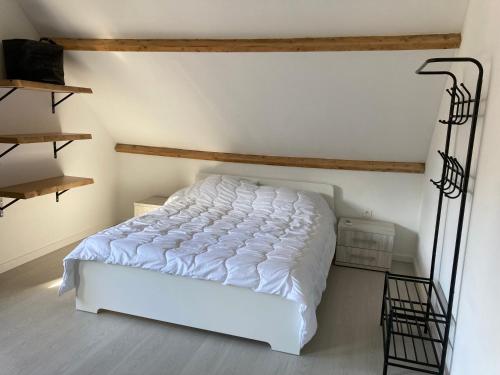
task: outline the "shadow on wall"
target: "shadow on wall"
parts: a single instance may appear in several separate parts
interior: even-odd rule
[[[0,102],[0,134],[15,134],[49,132],[61,132],[61,125],[59,115],[51,113],[51,95],[47,92],[37,92],[18,90]],[[52,143],[38,143],[21,145],[0,159],[0,186],[6,186],[54,176],[62,175],[62,169],[59,161],[53,158]],[[0,51],[0,77],[4,77],[3,56]],[[0,144],[0,154],[12,146],[11,144]],[[7,93],[8,89],[0,89],[0,96]]]
[[[52,157],[52,143],[38,145],[22,145],[0,159],[0,186],[5,186],[23,183],[36,180],[64,175],[61,166],[57,160]]]
[[[60,120],[57,114],[52,115],[50,104],[50,93],[28,92],[18,90],[0,103],[0,134],[34,133],[41,132],[61,132]],[[26,182],[34,180],[62,175],[62,169],[59,160],[53,158],[52,143],[37,143],[35,144],[23,144],[4,156],[0,160],[0,186],[4,186]],[[12,146],[11,144],[0,144],[0,154]],[[2,94],[4,90],[0,90]]]

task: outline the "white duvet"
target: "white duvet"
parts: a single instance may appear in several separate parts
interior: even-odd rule
[[[326,201],[319,194],[296,191],[282,187],[259,186],[248,181],[232,177],[213,175],[171,196],[163,207],[148,214],[130,220],[89,237],[79,244],[64,260],[64,274],[60,290],[61,294],[75,287],[75,280],[79,259],[136,267],[181,276],[214,281],[227,285],[249,288],[257,292],[273,294],[299,303],[302,318],[301,335],[301,347],[313,337],[317,329],[316,308],[320,301],[334,254],[335,244],[334,224],[335,216]]]

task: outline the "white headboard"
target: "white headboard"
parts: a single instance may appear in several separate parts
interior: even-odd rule
[[[330,205],[333,210],[334,206],[334,186],[329,184],[313,182],[299,181],[283,179],[266,178],[234,175],[230,175],[230,176],[242,178],[249,180],[249,181],[263,185],[278,187],[282,186],[292,188],[292,189],[306,191],[318,193],[323,195]],[[218,173],[211,173],[199,172],[196,177],[196,181],[207,177],[211,175],[215,175]]]

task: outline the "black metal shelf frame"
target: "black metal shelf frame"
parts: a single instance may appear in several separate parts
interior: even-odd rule
[[[20,198],[16,198],[12,200],[8,203],[4,205],[3,206],[3,201],[2,203],[3,198],[0,198],[0,218],[4,216],[4,212],[7,208],[11,206],[20,200],[22,199]],[[60,196],[68,191],[70,189],[64,189],[66,190],[55,192],[56,203],[60,201]]]
[[[68,94],[61,99],[57,101],[56,100],[55,96],[55,92],[51,92],[51,106],[52,112],[54,115],[56,111],[56,107],[73,95],[76,93],[72,93],[74,92]],[[1,96],[0,97],[0,102],[7,98],[9,96],[20,88],[16,87],[12,88],[11,88],[8,92]]]
[[[64,144],[58,147],[57,146],[57,142],[52,142],[53,146],[53,155],[56,160],[58,156],[58,152],[59,152],[64,148],[73,142],[75,141],[71,140],[64,143]],[[12,146],[5,151],[0,154],[0,159],[5,156],[19,146],[21,145],[19,144],[13,144],[13,146]]]
[[[5,151],[0,154],[0,158],[4,157],[6,155],[12,151],[20,145],[21,144],[15,144],[9,148]]]
[[[434,283],[427,279],[387,273],[385,282],[384,301],[382,306],[381,323],[383,330],[384,356],[388,366],[392,366],[419,371],[432,374],[439,374],[440,361],[443,355],[445,324],[446,326],[445,304],[437,297],[437,302],[429,300],[430,290],[434,289],[434,295],[439,296],[436,292]]]
[[[447,130],[444,151],[437,151],[444,161],[440,181],[430,180],[439,189],[439,196],[436,217],[430,274],[428,278],[416,277],[386,273],[380,321],[383,330],[384,350],[384,364],[383,375],[387,374],[388,367],[392,366],[432,374],[441,375],[445,374],[446,358],[449,339],[458,263],[461,243],[468,187],[483,80],[483,67],[477,59],[465,57],[435,58],[427,60],[415,73],[423,75],[446,75],[452,79],[452,87],[446,90],[450,97],[450,106],[447,120],[438,120],[442,124],[446,124]],[[460,204],[448,301],[442,300],[434,282],[435,265],[439,238],[442,208],[445,197],[451,199],[461,198]],[[447,70],[425,70],[434,63],[460,63],[473,64],[477,69],[477,77],[474,97],[464,83],[458,84],[455,74]],[[452,126],[463,126],[470,122],[470,128],[465,169],[455,157],[449,155]]]
[[[54,140],[53,145],[53,153],[54,159],[57,159],[57,155],[59,151],[60,151],[67,146],[73,142],[75,141],[71,140],[69,141],[68,141],[61,146],[57,147],[57,144]]]
[[[74,93],[70,93],[61,99],[57,101],[55,99],[55,94],[53,91],[51,94],[51,104],[52,112],[54,115],[56,111],[56,107],[66,100],[70,97],[74,95]]]
[[[11,201],[8,203],[4,205],[3,204],[2,200],[4,199],[2,198],[0,198],[0,218],[4,216],[4,210],[11,206],[20,200],[20,198],[16,198]]]

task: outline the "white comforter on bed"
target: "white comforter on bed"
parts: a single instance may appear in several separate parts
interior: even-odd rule
[[[79,244],[64,260],[64,275],[60,290],[61,294],[75,287],[75,279],[79,260],[88,260],[141,268],[170,274],[219,282],[225,285],[249,288],[257,292],[274,294],[299,303],[302,317],[301,346],[308,342],[316,332],[317,324],[315,311],[326,285],[326,279],[334,255],[335,243],[334,225],[335,217],[327,203],[319,194],[297,191],[281,187],[259,186],[245,180],[227,176],[214,175],[196,183],[190,187],[179,191],[169,198],[163,207],[148,214],[130,220],[89,237]]]

